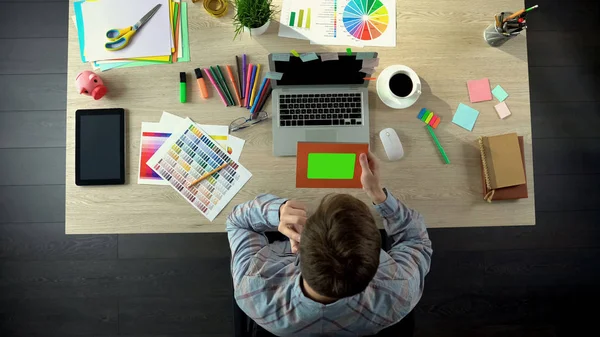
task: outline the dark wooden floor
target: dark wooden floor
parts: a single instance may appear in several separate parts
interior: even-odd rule
[[[157,336],[230,336],[232,332],[231,290],[228,268],[229,253],[225,234],[181,235],[64,235],[65,101],[67,87],[72,90],[72,81],[66,77],[68,5],[66,0],[0,0],[0,336]],[[435,252],[425,294],[417,310],[418,336],[573,336],[587,326],[595,326],[600,298],[600,135],[600,40],[599,29],[600,2],[595,0],[536,0],[541,9],[531,16],[528,35],[535,176],[537,226],[529,228],[500,228],[431,230]]]

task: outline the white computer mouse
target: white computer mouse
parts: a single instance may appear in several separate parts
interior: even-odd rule
[[[404,156],[404,152],[403,147],[397,134],[395,130],[391,128],[386,128],[381,131],[379,135],[388,158],[391,161],[399,160]]]

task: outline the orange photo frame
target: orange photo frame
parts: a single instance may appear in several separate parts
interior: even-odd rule
[[[298,142],[297,151],[296,188],[363,188],[360,179],[362,171],[359,161],[359,155],[362,153],[368,153],[369,149],[369,144],[353,143],[326,143]],[[310,153],[351,153],[356,154],[354,175],[352,179],[308,179],[308,157]]]

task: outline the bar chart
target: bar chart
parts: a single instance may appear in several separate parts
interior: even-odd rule
[[[292,27],[311,29],[311,8],[306,8],[308,9],[298,9],[300,10],[290,12],[290,15],[289,26]]]

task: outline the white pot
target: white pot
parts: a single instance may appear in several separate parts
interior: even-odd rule
[[[421,94],[421,82],[416,72],[409,67],[402,65],[393,65],[383,70],[377,78],[377,82],[376,87],[379,98],[389,107],[397,109],[404,109],[409,107],[416,103]],[[392,91],[390,87],[390,81],[393,76],[398,74],[403,74],[409,77],[412,82],[412,90],[406,96],[402,97],[395,94]]]
[[[256,28],[252,28],[244,27],[244,31],[247,32],[249,32],[251,36],[258,36],[264,34],[267,30],[271,22],[270,18],[263,26]]]

